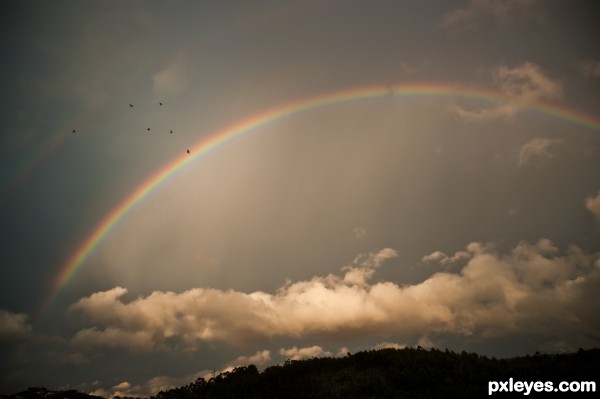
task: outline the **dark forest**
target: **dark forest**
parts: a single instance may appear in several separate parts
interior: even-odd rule
[[[598,382],[600,370],[600,349],[581,350],[568,354],[539,354],[502,359],[464,352],[459,353],[418,347],[401,349],[385,349],[360,352],[337,358],[314,358],[306,360],[288,360],[284,364],[269,367],[261,372],[253,365],[236,368],[232,371],[219,374],[208,380],[200,378],[188,385],[157,393],[152,399],[287,398],[403,398],[478,397],[488,396],[488,382],[493,381],[530,381],[552,382],[555,388],[563,381],[591,381]],[[28,390],[11,396],[11,398],[38,399],[90,399],[97,398],[74,391],[49,391],[44,388],[29,388]],[[552,392],[532,390],[526,397],[546,396]],[[508,393],[510,395],[525,395],[523,391]],[[506,396],[506,392],[496,392],[493,396]]]

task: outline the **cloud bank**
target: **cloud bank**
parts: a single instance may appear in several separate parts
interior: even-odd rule
[[[570,247],[563,256],[547,238],[533,244],[521,242],[507,254],[501,254],[492,244],[472,243],[452,257],[436,251],[425,259],[443,264],[454,259],[466,260],[465,264],[458,273],[440,272],[417,284],[403,285],[388,281],[372,282],[373,275],[384,262],[398,256],[396,251],[388,248],[356,259],[353,264],[343,268],[344,274],[315,277],[307,281],[289,282],[272,294],[261,292],[245,293],[236,291],[198,288],[179,293],[158,291],[128,302],[122,300],[128,290],[118,287],[83,298],[70,307],[95,325],[79,331],[72,339],[73,344],[83,348],[118,347],[133,351],[167,350],[174,348],[193,350],[206,343],[218,341],[233,345],[243,345],[274,337],[350,339],[368,337],[394,337],[402,341],[439,334],[453,334],[463,336],[497,336],[533,334],[545,337],[552,326],[552,339],[567,340],[576,346],[600,328],[600,321],[595,304],[600,300],[597,287],[600,282],[600,254],[587,254],[576,247]],[[289,354],[300,356],[291,348]]]

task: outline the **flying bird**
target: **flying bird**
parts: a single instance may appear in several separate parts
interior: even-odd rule
[[[147,131],[150,131],[152,129],[148,128],[147,127]]]
[[[170,130],[170,134],[174,133],[173,132],[173,130]]]
[[[76,130],[74,129],[73,128],[72,133],[76,133]]]
[[[187,150],[187,154],[190,154],[190,150],[188,148]]]
[[[130,107],[134,107],[133,104],[129,104]]]
[[[160,104],[158,105],[163,106],[163,103],[161,102],[158,103]]]

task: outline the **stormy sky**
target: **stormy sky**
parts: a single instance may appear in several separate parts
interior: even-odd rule
[[[4,1],[0,6],[1,23],[0,172],[0,393],[10,394],[34,385],[103,395],[145,396],[241,365],[256,364],[259,369],[285,361],[387,347],[424,346],[504,357],[541,352],[565,352],[600,346],[600,79],[599,6],[595,1],[482,0],[460,1]],[[201,145],[267,112],[274,117],[205,151]],[[159,173],[180,159],[188,159],[118,215],[113,214]],[[82,248],[87,251],[66,278],[61,277]],[[112,221],[94,245],[85,245],[106,221]],[[335,98],[321,104],[310,99]]]

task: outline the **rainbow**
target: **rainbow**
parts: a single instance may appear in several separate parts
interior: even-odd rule
[[[127,197],[106,215],[83,242],[67,262],[62,266],[53,283],[50,297],[46,305],[53,300],[72,278],[75,273],[100,243],[134,206],[140,202],[176,172],[201,156],[235,138],[287,116],[331,105],[388,96],[426,97],[431,96],[462,97],[484,100],[499,103],[510,101],[510,98],[498,91],[487,89],[448,84],[413,83],[389,87],[377,86],[363,86],[330,92],[293,101],[267,109],[230,125],[201,140],[190,149],[191,155],[183,154],[165,165],[132,191]],[[600,130],[600,119],[585,114],[561,105],[538,102],[539,103],[526,105],[530,109],[594,130]]]

